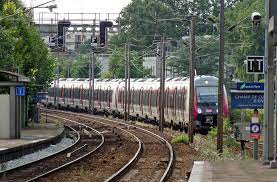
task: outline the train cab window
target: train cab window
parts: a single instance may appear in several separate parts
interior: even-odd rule
[[[198,87],[196,88],[197,92],[197,104],[200,106],[206,106],[208,104],[211,106],[215,106],[217,105],[218,97],[218,87],[212,86],[214,87],[211,86],[207,87]]]

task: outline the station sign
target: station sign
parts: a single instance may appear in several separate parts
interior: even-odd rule
[[[26,94],[26,88],[23,86],[18,87],[20,86],[16,87],[16,96],[25,96]]]
[[[234,92],[236,93],[231,93],[231,108],[234,109],[263,109],[264,105],[264,94],[262,93],[238,93]]]
[[[264,90],[264,83],[256,82],[238,82],[237,85],[237,90]]]

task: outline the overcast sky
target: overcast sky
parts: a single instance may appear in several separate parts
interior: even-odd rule
[[[78,13],[82,12],[91,13],[119,13],[123,7],[125,7],[129,2],[130,4],[131,0],[56,0],[56,3],[51,3],[53,4],[57,4],[58,8],[54,10],[54,12],[65,13],[71,12]],[[43,3],[48,1],[50,0],[22,0],[24,4],[28,7],[35,6]],[[49,10],[47,9],[36,9],[35,12],[49,12]]]

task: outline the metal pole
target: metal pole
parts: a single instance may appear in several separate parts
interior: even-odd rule
[[[92,80],[92,86],[91,84],[92,90],[91,98],[92,100],[91,105],[92,111],[92,115],[94,115],[94,85],[95,71],[95,60],[96,62],[95,58],[96,60],[95,54],[96,53],[92,52],[92,66],[91,70]]]
[[[219,68],[219,74],[218,93],[218,110],[217,129],[217,149],[219,153],[223,153],[223,91],[224,73],[224,0],[220,0],[220,49]]]
[[[163,37],[162,46],[162,62],[161,69],[162,67],[161,76],[161,102],[160,119],[160,131],[163,132],[164,130],[164,124],[165,120],[164,116],[165,102],[165,69],[166,65],[165,61],[166,57],[166,39],[167,38]]]
[[[254,160],[258,160],[258,140],[256,139],[254,139],[253,150],[253,158]],[[258,82],[258,74],[255,74],[254,77],[254,82]]]
[[[124,120],[127,121],[127,106],[126,108],[127,104],[127,81],[128,73],[127,62],[128,56],[127,58],[128,46],[129,44],[126,43],[125,46],[125,58],[124,62],[125,66],[125,80],[124,95]]]
[[[131,98],[130,85],[130,71],[131,73],[130,64],[130,44],[128,44],[128,45],[127,49],[128,47],[127,61],[128,77],[128,93],[127,91],[128,95],[128,99],[126,100],[128,100],[127,111],[127,121],[129,121],[130,113],[130,102]]]
[[[270,160],[274,159],[273,158],[273,134],[274,126],[273,128],[274,106],[274,100],[271,98],[274,98],[274,69],[273,56],[272,35],[271,37],[268,31],[269,19],[273,14],[273,10],[276,6],[277,1],[271,0],[266,0],[265,3],[265,10],[266,14],[265,23],[266,23],[265,28],[265,58],[264,56],[265,62],[265,83],[264,108],[265,115],[264,120],[264,137],[263,154],[264,164],[268,164]]]
[[[92,113],[92,97],[91,99],[92,95],[92,64],[93,56],[91,52],[90,57],[89,72],[89,113]]]
[[[58,72],[57,77],[58,77],[57,80],[57,109],[59,109],[59,93],[60,95],[59,88],[59,75],[60,77],[59,73],[60,75],[59,70],[59,65],[57,71]]]
[[[194,128],[194,99],[195,95],[194,91],[195,91],[194,87],[195,87],[194,81],[195,71],[195,33],[195,25],[196,17],[194,16],[192,16],[191,21],[191,26],[190,37],[191,35],[190,42],[190,86],[189,90],[190,94],[189,97],[189,127],[188,125],[189,141],[191,143],[193,143],[194,137],[193,138]]]
[[[90,92],[91,92],[90,102],[91,106],[91,114],[94,115],[94,80],[95,72],[94,74],[95,68],[95,55],[93,50],[92,50],[91,54],[91,58],[90,62],[91,61],[90,65],[91,75],[90,81],[91,87],[90,86],[91,90]],[[96,21],[94,18],[93,23],[93,29],[92,36],[95,37],[95,21]]]
[[[159,66],[160,74],[160,89],[159,104],[159,131],[162,131],[163,128],[162,123],[163,118],[162,113],[162,105],[163,99],[162,95],[163,81],[162,79],[163,75],[162,77],[163,71],[163,67],[162,52],[161,46],[162,46],[161,42],[157,44],[157,53],[159,65],[160,67]]]

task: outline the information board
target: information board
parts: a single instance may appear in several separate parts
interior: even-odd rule
[[[262,93],[231,93],[231,108],[234,109],[263,109],[264,105],[264,94]]]

